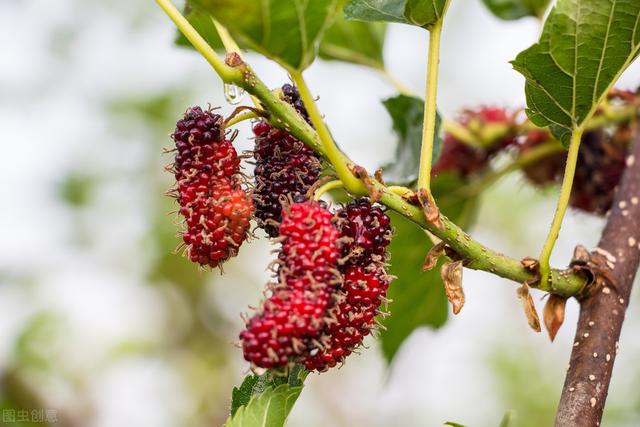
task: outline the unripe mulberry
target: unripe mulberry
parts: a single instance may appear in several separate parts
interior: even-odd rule
[[[488,164],[492,157],[507,147],[515,143],[514,121],[512,116],[503,108],[484,106],[475,110],[469,109],[463,111],[457,122],[481,140],[491,137],[490,141],[484,141],[488,145],[481,147],[475,147],[457,139],[449,133],[444,134],[442,150],[439,158],[432,168],[432,174],[436,175],[448,171],[454,172],[463,177],[482,171]]]
[[[560,182],[561,181],[566,160],[566,152],[561,152],[547,156],[542,160],[526,166],[522,169],[528,180],[537,185],[543,186],[548,184]],[[529,131],[523,141],[518,147],[518,151],[523,154],[536,147],[546,142],[550,141],[551,137],[550,133],[546,130],[541,129]]]
[[[463,177],[467,176],[480,171],[486,167],[489,160],[489,156],[486,150],[474,147],[458,140],[453,136],[445,133],[442,148],[439,159],[434,165],[432,169],[432,175],[437,175],[444,172],[454,172]]]
[[[586,212],[603,215],[610,209],[614,198],[615,189],[619,184],[626,165],[625,161],[627,149],[626,145],[615,145],[610,136],[601,130],[585,132],[582,138],[570,202],[570,206]]]
[[[185,254],[194,262],[211,267],[216,267],[237,254],[240,246],[246,238],[253,208],[250,196],[240,187],[240,173],[238,156],[230,141],[225,136],[222,117],[209,111],[203,111],[199,106],[188,110],[182,119],[177,122],[176,129],[172,136],[176,144],[176,155],[172,169],[177,181],[174,193],[180,206],[179,213],[184,217],[186,228],[182,233],[183,242],[186,246]]]
[[[320,159],[310,148],[287,132],[273,127],[263,121],[259,121],[254,125],[253,130],[256,137],[255,142],[254,157],[256,161],[254,201],[256,208],[255,216],[259,226],[265,230],[269,236],[274,237],[278,236],[278,224],[281,220],[283,204],[304,197],[313,184],[318,180],[321,170],[321,164]],[[284,85],[283,90],[286,99],[299,111],[302,116],[306,118],[306,111],[294,86]]]
[[[618,137],[619,131],[615,132],[613,138],[602,129],[585,132],[582,138],[577,160],[576,169],[570,200],[570,206],[585,212],[603,215],[609,210],[613,202],[614,190],[619,183],[626,165],[625,159],[630,138],[626,137]],[[546,157],[524,169],[526,177],[535,184],[540,185],[554,183],[561,183],[567,155],[566,151]],[[535,131],[529,133],[528,138],[519,146],[520,153],[525,153],[549,139],[549,134],[545,131]]]
[[[339,233],[332,221],[333,214],[319,202],[302,202],[293,204],[284,210],[284,216],[280,228],[282,243],[277,274],[278,281],[270,286],[271,295],[263,304],[261,310],[248,321],[246,328],[240,335],[245,359],[255,367],[267,368],[282,367],[294,362],[307,352],[310,344],[316,342],[325,326],[327,312],[333,301],[336,288],[340,283],[340,275],[337,269],[337,263],[341,253],[338,244]]]

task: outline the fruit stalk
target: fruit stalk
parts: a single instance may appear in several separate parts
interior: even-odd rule
[[[428,61],[427,68],[426,93],[424,111],[422,139],[419,174],[417,185],[417,189],[423,189],[430,190],[430,182],[432,163],[433,145],[435,136],[436,118],[436,106],[440,43],[442,28],[442,20],[438,20],[430,30]]]
[[[550,275],[550,264],[549,266],[550,257],[559,234],[563,219],[568,206],[574,179],[580,144],[584,130],[581,128],[577,128],[573,131],[572,135],[567,158],[564,175],[559,197],[556,209],[550,230],[539,259],[540,265],[540,281],[542,286],[548,283]]]

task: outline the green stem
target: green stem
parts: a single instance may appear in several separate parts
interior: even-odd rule
[[[297,87],[310,119],[317,132],[326,155],[328,159],[334,168],[339,179],[344,183],[345,187],[351,191],[351,189],[362,188],[362,182],[354,176],[350,168],[350,164],[337,146],[319,111],[312,95],[300,71],[291,71],[291,77]]]
[[[549,279],[550,273],[549,261],[556,241],[559,235],[562,223],[570,198],[578,158],[579,148],[584,129],[580,127],[573,130],[567,158],[564,175],[559,198],[550,230],[539,259],[540,266],[541,286],[547,285]]]
[[[233,52],[238,53],[239,56],[244,59],[241,50],[226,28],[223,26],[216,20],[212,17],[211,19],[213,23],[227,53]]]
[[[172,3],[170,0],[156,0],[157,4],[161,7],[178,28],[194,47],[210,64],[216,72],[222,79],[226,83],[242,77],[239,71],[227,65],[220,59],[216,53],[206,41],[191,25],[188,21]]]
[[[443,119],[441,123],[441,126],[444,132],[452,135],[455,139],[468,145],[472,147],[481,148],[483,147],[483,144],[476,135],[475,135],[465,126],[455,121],[451,120]]]
[[[244,59],[242,51],[231,35],[227,29],[216,20],[212,16],[211,20],[213,23],[227,53],[237,53],[240,58]],[[260,108],[260,104],[259,100],[252,95],[250,95],[251,100],[256,108]]]
[[[417,188],[430,190],[430,183],[432,163],[433,143],[435,135],[436,121],[436,105],[438,74],[440,45],[440,41],[442,29],[442,20],[438,20],[430,30],[426,86],[426,95],[424,111],[424,118],[420,161],[420,165]]]
[[[327,192],[335,189],[344,188],[344,184],[342,181],[338,180],[333,180],[320,186],[314,193],[313,196],[313,200],[320,200],[321,197]]]
[[[239,114],[226,121],[225,124],[226,127],[230,127],[241,122],[248,120],[254,119],[259,117],[256,113],[252,112],[246,112],[248,113]]]
[[[386,79],[401,95],[410,96],[415,96],[415,92],[405,84],[389,72],[385,67],[379,70]]]
[[[408,188],[403,186],[388,186],[387,189],[391,193],[399,195],[399,196],[408,197],[414,194],[414,192]]]

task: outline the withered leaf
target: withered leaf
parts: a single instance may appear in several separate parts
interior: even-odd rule
[[[517,289],[517,294],[523,306],[524,310],[529,326],[536,332],[541,332],[540,320],[534,305],[533,299],[530,294],[529,287],[527,282]]]
[[[425,216],[428,222],[432,224],[440,230],[443,226],[442,222],[440,218],[440,212],[431,193],[427,189],[421,188],[418,193],[418,198],[423,210]]]
[[[454,261],[456,262],[445,263],[441,269],[441,276],[444,283],[446,295],[449,301],[452,305],[453,313],[458,314],[464,305],[465,299],[464,291],[462,285],[462,279],[463,265],[462,261]]]
[[[423,263],[422,267],[422,271],[425,272],[430,270],[436,266],[439,257],[443,255],[446,244],[445,242],[441,242],[431,248],[427,254]]]
[[[543,320],[551,341],[553,342],[558,331],[564,322],[566,299],[558,295],[551,294],[546,303],[543,312]]]

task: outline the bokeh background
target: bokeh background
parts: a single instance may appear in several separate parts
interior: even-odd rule
[[[177,118],[189,105],[210,103],[229,113],[218,78],[196,53],[174,46],[175,28],[152,1],[109,0],[0,0],[0,143],[2,148],[0,230],[0,409],[55,408],[59,426],[213,426],[222,424],[227,416],[231,390],[249,370],[234,342],[242,326],[240,314],[259,301],[271,247],[265,240],[253,240],[225,268],[225,274],[202,272],[173,252],[177,244],[172,201],[162,195],[172,182],[162,167],[171,161],[162,151],[170,146],[169,134]],[[310,377],[290,419],[289,426],[437,426],[450,419],[471,426],[497,426],[504,413],[513,410],[515,426],[536,427],[551,425],[567,364],[577,311],[574,302],[569,304],[567,321],[552,345],[545,335],[530,332],[511,283],[481,272],[465,271],[466,307],[439,330],[420,329],[411,336],[389,368],[372,339],[367,350],[351,357],[343,368]],[[506,23],[493,18],[478,0],[453,1],[444,32],[439,107],[449,118],[462,107],[489,104],[517,108],[524,104],[523,80],[507,63],[535,40],[541,28],[535,18]],[[335,135],[346,151],[367,167],[374,168],[392,159],[395,140],[380,100],[396,93],[376,72],[345,64],[316,62],[306,74]],[[516,257],[538,253],[555,205],[554,192],[542,193],[527,187],[519,175],[496,184],[484,198],[473,236]],[[640,302],[636,292],[625,324],[604,426],[637,426],[640,419],[640,339]],[[389,29],[385,55],[390,71],[417,92],[422,92],[426,57],[427,33],[395,24]],[[596,245],[602,220],[573,212],[567,218],[552,263],[566,266],[575,244]],[[249,60],[270,87],[288,81],[285,73],[267,60],[250,55]],[[636,65],[625,74],[620,86],[635,87],[640,83],[640,68]],[[237,140],[241,148],[250,148],[248,125],[243,125]]]

